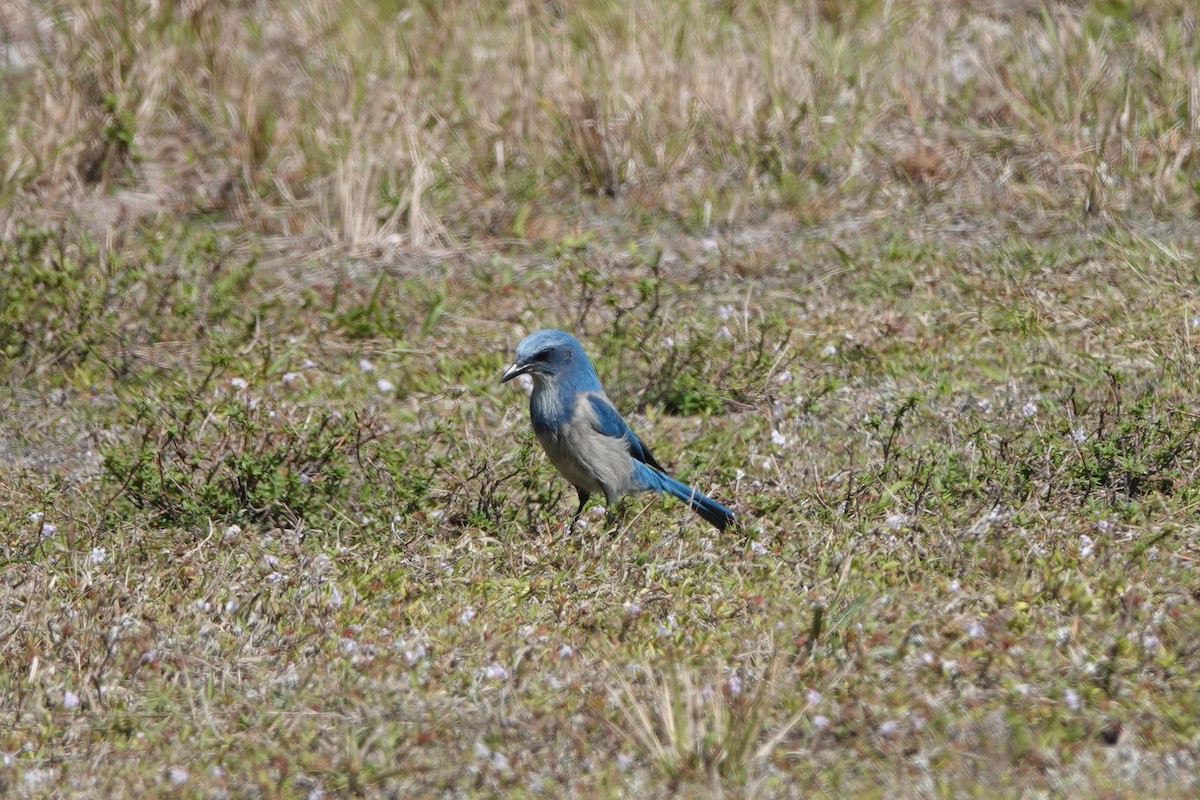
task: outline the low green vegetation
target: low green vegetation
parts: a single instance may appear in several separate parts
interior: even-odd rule
[[[571,5],[311,1],[285,11],[257,4],[70,3],[0,10],[0,124],[10,144],[0,155],[0,784],[4,796],[331,797],[335,796],[1194,797],[1200,787],[1200,302],[1197,298],[1197,11],[1190,3],[990,4],[587,2]],[[580,336],[612,398],[664,464],[744,517],[743,534],[718,536],[677,502],[630,497],[611,523],[594,507],[568,537],[575,492],[550,467],[529,430],[525,393],[497,378],[520,337],[550,325]]]

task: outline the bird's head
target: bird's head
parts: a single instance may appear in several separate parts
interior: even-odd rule
[[[501,377],[501,383],[506,382],[520,375],[529,374],[537,385],[545,381],[563,378],[573,378],[587,382],[596,381],[595,373],[580,343],[571,335],[561,330],[542,329],[528,335],[517,346],[514,363],[507,367]],[[582,386],[578,388],[592,388]]]

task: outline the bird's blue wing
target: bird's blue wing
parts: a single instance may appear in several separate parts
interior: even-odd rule
[[[617,410],[605,396],[600,394],[588,394],[587,398],[591,405],[597,420],[595,427],[603,435],[615,438],[625,438],[629,446],[630,453],[635,459],[665,473],[664,468],[658,463],[649,449],[639,438],[623,419]]]

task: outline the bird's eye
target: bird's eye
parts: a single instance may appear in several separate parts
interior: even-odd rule
[[[545,349],[540,351],[533,356],[531,360],[533,362],[543,362],[547,360],[550,353],[550,349]]]

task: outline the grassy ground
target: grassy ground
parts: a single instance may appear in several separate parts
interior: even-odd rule
[[[827,2],[471,3],[20,0],[0,8],[0,789],[7,796],[446,796],[1195,797],[1200,769],[1200,297],[1200,40],[1193,2]],[[677,503],[632,497],[611,529],[598,512],[570,539],[563,528],[575,499],[532,440],[521,389],[496,382],[518,339],[544,325],[571,329],[585,342],[611,395],[665,464],[745,517],[746,536],[716,535]]]

